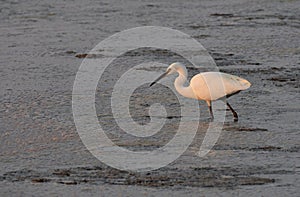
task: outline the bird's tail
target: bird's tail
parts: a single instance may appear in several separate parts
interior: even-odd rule
[[[241,86],[242,88],[243,86],[243,90],[248,89],[251,85],[251,84],[248,80],[241,78],[240,78],[239,82]]]

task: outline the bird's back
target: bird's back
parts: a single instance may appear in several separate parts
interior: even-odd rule
[[[195,75],[191,80],[190,85],[192,88],[194,93],[197,97],[199,99],[209,101],[217,100],[221,98],[227,97],[236,93],[242,90],[248,89],[251,85],[251,83],[245,79],[232,75],[224,73],[218,72],[206,72]]]

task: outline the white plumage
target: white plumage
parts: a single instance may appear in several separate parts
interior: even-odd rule
[[[238,115],[229,104],[225,99],[243,90],[248,89],[251,85],[251,83],[245,79],[232,75],[220,72],[208,72],[200,73],[194,76],[191,80],[189,86],[184,86],[187,79],[187,72],[186,67],[179,63],[173,63],[168,67],[166,72],[159,77],[152,83],[149,85],[151,86],[164,77],[173,73],[178,73],[179,75],[175,80],[174,85],[177,91],[182,95],[186,97],[206,101],[208,105],[210,112],[212,120],[213,118],[213,114],[211,104],[212,101],[219,100],[223,100],[227,105],[232,112],[236,122],[238,119]]]

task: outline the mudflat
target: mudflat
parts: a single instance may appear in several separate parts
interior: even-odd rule
[[[299,124],[300,108],[299,80],[300,56],[300,2],[291,0],[271,1],[179,1],[154,2],[150,1],[108,1],[102,2],[73,0],[75,1],[1,1],[0,12],[0,106],[0,196],[7,196],[239,196],[298,196],[300,192],[299,176],[300,150]],[[170,27],[179,30],[193,37],[203,45],[214,59],[220,71],[246,78],[253,84],[250,89],[230,98],[230,103],[240,115],[239,123],[234,123],[228,111],[221,135],[213,149],[204,157],[197,157],[196,153],[201,144],[203,133],[209,124],[206,103],[201,103],[201,121],[192,121],[187,124],[199,124],[199,131],[190,147],[182,156],[169,165],[157,170],[148,172],[130,172],[114,169],[94,158],[81,141],[74,124],[72,110],[72,91],[76,73],[86,53],[102,40],[122,30],[145,25]],[[174,135],[171,123],[167,133],[146,142],[129,139],[117,143],[128,149],[146,150],[154,149],[169,140]],[[100,111],[99,118],[105,117],[108,125],[113,118]],[[191,75],[202,71],[187,67]],[[147,54],[135,54],[140,57],[147,58]],[[169,117],[171,122],[179,117]],[[166,69],[158,68],[158,74]]]

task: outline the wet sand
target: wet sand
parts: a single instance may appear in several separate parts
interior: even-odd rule
[[[1,78],[0,89],[1,106],[0,111],[0,196],[171,196],[298,196],[300,187],[299,174],[299,150],[300,144],[299,129],[300,101],[299,103],[300,29],[299,1],[200,1],[189,1],[185,3],[170,1],[159,3],[150,1],[126,2],[111,1],[103,2],[86,1],[85,3],[76,0],[68,2],[55,1],[47,2],[32,2],[5,1],[1,3],[0,22],[0,40],[1,44],[0,73]],[[76,73],[86,53],[102,40],[115,33],[130,28],[145,25],[164,26],[180,30],[198,40],[208,51],[215,60],[221,71],[243,77],[253,83],[250,89],[231,98],[230,103],[240,115],[239,123],[234,123],[229,111],[221,135],[217,143],[207,156],[201,158],[194,155],[200,146],[203,133],[208,123],[208,114],[205,103],[201,103],[201,115],[200,128],[192,145],[181,157],[166,167],[150,172],[135,173],[116,170],[105,165],[92,156],[85,147],[77,134],[72,115],[72,89]],[[128,140],[119,144],[129,149],[137,147],[144,149],[159,146],[153,140],[146,143]],[[170,136],[164,134],[160,142],[168,141]],[[201,71],[189,69],[190,73],[194,74]],[[161,68],[158,73],[165,69]]]

